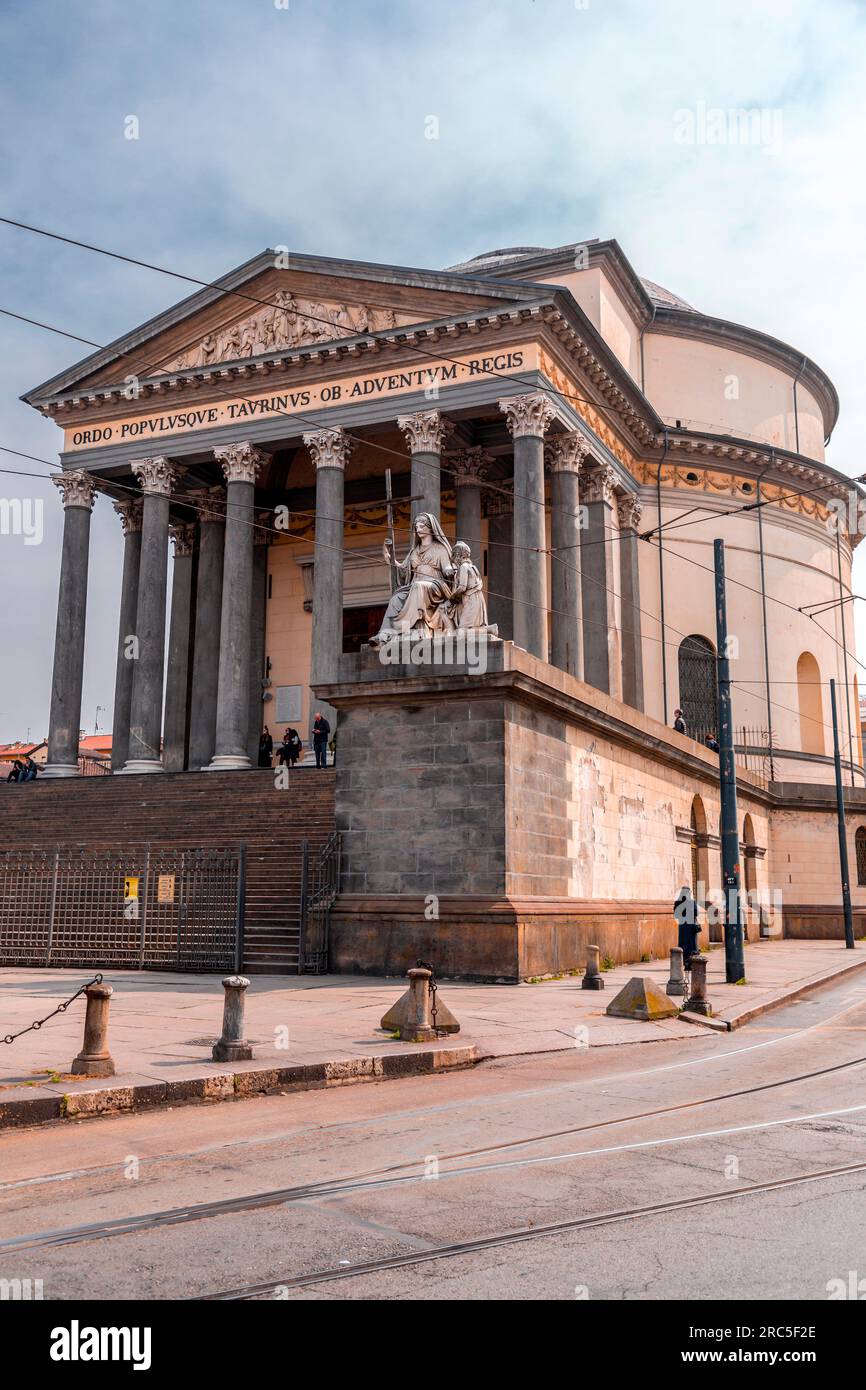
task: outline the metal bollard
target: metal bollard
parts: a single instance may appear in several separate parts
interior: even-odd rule
[[[107,1039],[109,1012],[109,1003],[113,990],[111,986],[104,983],[89,985],[85,992],[86,1006],[83,1047],[71,1064],[71,1073],[75,1075],[98,1077],[107,1077],[115,1074],[115,1064],[108,1050]]]
[[[707,967],[706,959],[701,954],[696,954],[690,959],[691,982],[692,992],[685,1004],[685,1010],[707,1016],[712,1016],[712,1009],[707,997],[706,973]]]
[[[410,994],[407,1021],[398,1026],[400,1040],[419,1042],[434,1040],[437,1036],[431,1020],[430,985],[432,973],[428,968],[414,967],[407,972]]]
[[[670,949],[670,976],[666,988],[666,993],[670,996],[683,996],[685,993],[683,948],[675,947]]]
[[[243,1038],[245,993],[250,983],[249,979],[237,975],[223,978],[222,983],[225,992],[222,1031],[222,1035],[212,1047],[212,1060],[220,1062],[246,1060],[252,1059],[253,1055],[252,1046]]]
[[[600,972],[600,948],[596,945],[588,945],[587,952],[586,970],[582,980],[582,989],[591,990],[604,990],[605,984]]]

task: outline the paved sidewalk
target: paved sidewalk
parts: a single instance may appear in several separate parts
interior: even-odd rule
[[[404,990],[401,980],[348,977],[256,976],[247,992],[246,1033],[254,1048],[254,1062],[213,1064],[210,1047],[220,1031],[223,993],[218,976],[106,971],[113,988],[109,1042],[118,1076],[105,1081],[70,1080],[68,1069],[83,1040],[84,1000],[6,1047],[1,1038],[46,1015],[93,973],[79,970],[0,969],[0,1126],[139,1104],[169,1103],[362,1080],[470,1064],[487,1058],[701,1036],[703,1029],[679,1017],[648,1024],[606,1017],[604,1008],[632,975],[648,975],[664,988],[668,973],[667,961],[622,965],[605,973],[604,992],[582,991],[579,976],[509,987],[443,982],[441,994],[461,1024],[461,1032],[434,1045],[400,1044],[379,1029],[380,1018]],[[778,941],[746,947],[747,985],[725,986],[723,950],[713,949],[708,958],[708,992],[716,1019],[732,1028],[814,986],[866,966],[866,948],[848,952],[840,942]]]

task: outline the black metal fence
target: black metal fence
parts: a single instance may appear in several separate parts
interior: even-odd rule
[[[329,942],[330,912],[340,888],[341,836],[335,831],[311,864],[308,842],[304,841],[302,865],[301,920],[299,958],[299,973],[327,973],[329,966]]]
[[[70,966],[207,971],[240,970],[242,961],[245,877],[245,847],[182,850],[141,845],[98,851],[61,846],[46,850],[0,850],[0,965]]]

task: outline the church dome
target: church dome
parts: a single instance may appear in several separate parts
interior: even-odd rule
[[[452,272],[479,272],[489,269],[498,268],[512,262],[535,257],[549,253],[551,248],[536,246],[504,248],[489,251],[473,257],[469,261],[446,268]]]
[[[695,308],[673,292],[642,276],[641,282],[653,303],[658,307],[682,309],[691,312],[698,312]]]

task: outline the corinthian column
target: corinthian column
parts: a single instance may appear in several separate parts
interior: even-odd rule
[[[609,465],[595,465],[582,471],[583,502],[586,509],[587,523],[581,535],[582,606],[584,649],[584,680],[603,692],[615,695],[619,694],[619,673],[613,670],[611,656],[616,640],[615,595],[612,580],[612,551],[616,535],[612,519],[616,493],[617,474]]]
[[[625,703],[640,711],[644,710],[641,609],[640,596],[638,528],[642,509],[640,499],[632,492],[618,497],[617,506],[620,535],[619,547],[622,643],[622,697]]]
[[[513,581],[514,643],[543,660],[548,660],[547,609],[547,581],[543,441],[545,432],[555,415],[555,409],[546,395],[538,392],[501,400],[498,405],[505,415],[514,443],[514,526]]]
[[[473,560],[481,567],[482,538],[481,533],[481,483],[485,476],[491,459],[480,447],[470,447],[460,452],[455,458],[456,529],[455,539],[465,541],[470,547]]]
[[[64,510],[64,524],[50,710],[47,761],[43,775],[51,777],[77,776],[82,694],[90,525],[96,491],[93,480],[81,469],[51,477],[61,494]]]
[[[551,663],[579,679],[582,673],[580,552],[579,471],[588,451],[588,442],[580,430],[556,437],[548,447],[551,476],[551,535],[552,557],[551,582]]]
[[[506,491],[504,485],[499,484],[496,491],[488,491],[486,498],[486,512],[488,523],[488,592],[487,596],[489,623],[497,625],[500,638],[513,640],[513,501],[510,492]]]
[[[436,409],[397,418],[397,424],[406,437],[411,452],[411,496],[419,496],[421,500],[411,503],[412,522],[418,514],[424,512],[432,513],[439,520],[441,509],[441,491],[440,476],[442,443],[452,426]]]
[[[336,680],[342,645],[344,513],[344,474],[352,443],[341,429],[335,428],[304,434],[303,438],[312,458],[316,471],[316,501],[311,664],[311,686]]]
[[[227,486],[226,516],[215,749],[208,771],[249,769],[248,739],[250,706],[249,690],[252,625],[254,518],[255,481],[266,456],[249,441],[215,449],[215,456],[221,463]]]
[[[128,759],[132,687],[134,670],[133,645],[136,622],[141,548],[142,500],[135,496],[128,501],[114,502],[114,508],[120,518],[124,537],[124,549],[117,653],[111,760],[113,772],[122,769]]]
[[[171,490],[176,472],[166,457],[156,457],[133,462],[131,466],[143,492],[141,552],[135,631],[135,649],[130,718],[129,753],[123,772],[163,772],[160,753],[164,673],[169,514]]]
[[[170,532],[174,548],[174,560],[163,740],[163,763],[166,771],[184,771],[187,759],[187,720],[189,703],[190,660],[192,605],[192,577],[196,530],[195,523],[171,525]]]
[[[196,579],[195,620],[189,750],[189,768],[197,771],[207,766],[213,756],[215,746],[225,534],[225,493],[223,487],[212,487],[189,494],[200,506],[198,567]]]

